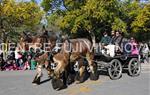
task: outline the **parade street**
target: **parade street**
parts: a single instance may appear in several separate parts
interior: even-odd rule
[[[131,77],[124,73],[121,79],[117,80],[112,80],[106,75],[100,75],[100,77],[98,81],[92,81],[88,80],[85,82],[81,84],[75,84],[75,83],[69,86],[67,87],[69,88],[59,91],[54,91],[51,85],[51,81],[47,78],[47,75],[45,71],[44,70],[44,75],[41,82],[41,85],[37,86],[32,85],[32,80],[37,72],[28,70],[29,71],[6,71],[0,72],[0,95],[150,95],[150,65],[145,64],[143,65],[142,66],[142,72],[140,76],[136,77]]]

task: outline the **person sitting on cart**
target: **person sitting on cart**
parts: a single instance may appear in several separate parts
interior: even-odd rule
[[[103,36],[101,39],[100,43],[104,46],[105,46],[109,44],[111,40],[111,37],[107,35],[109,34],[106,32],[105,33],[104,31]]]
[[[121,47],[122,48],[123,37],[124,38],[121,33],[120,31],[116,31],[114,39],[112,43],[113,44],[116,46],[116,52],[121,53],[122,51]]]
[[[111,31],[111,39],[110,44],[113,44],[114,41],[116,36],[115,35],[115,31],[113,31],[115,30]]]
[[[113,52],[115,51],[111,51],[114,49],[114,45],[109,44],[111,43],[111,38],[112,37],[108,36],[107,32],[104,32],[103,35],[104,35],[101,40],[100,43],[101,41],[102,48],[102,52],[101,50],[102,54],[106,55],[105,54],[109,56],[112,56],[113,58],[114,54]]]
[[[134,38],[132,36],[130,39],[130,43],[132,46],[131,51],[131,55],[139,55],[138,45]]]
[[[122,46],[121,45],[121,41],[122,43],[123,36],[122,36],[120,31],[116,31],[115,36],[113,39],[114,39],[112,43],[116,45]]]

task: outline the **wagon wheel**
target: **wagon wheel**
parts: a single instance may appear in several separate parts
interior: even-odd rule
[[[128,71],[129,75],[133,77],[138,76],[140,75],[141,69],[141,65],[139,61],[138,62],[138,58],[132,58],[129,62],[128,67]]]
[[[117,59],[113,59],[110,63],[110,67],[108,69],[109,77],[114,80],[119,79],[122,75],[122,67],[121,62]]]

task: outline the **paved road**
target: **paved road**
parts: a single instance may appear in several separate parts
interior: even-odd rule
[[[45,71],[44,70],[44,75],[42,79],[44,82],[39,86],[33,86],[31,83],[34,76],[36,72],[34,71],[11,71],[0,72],[0,95],[150,95],[150,65],[142,65],[142,72],[140,76],[138,77],[131,77],[126,74],[123,74],[122,78],[118,80],[110,80],[108,76],[104,75],[101,75],[99,80],[97,81],[92,81],[88,80],[84,83],[80,84],[73,84],[71,85],[66,89],[60,91],[56,91],[52,89],[50,81],[46,81],[47,79],[47,75]]]

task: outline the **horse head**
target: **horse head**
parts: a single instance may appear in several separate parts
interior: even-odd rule
[[[32,41],[32,35],[31,37],[30,33],[27,33],[23,31],[22,40],[25,42],[31,43]]]

